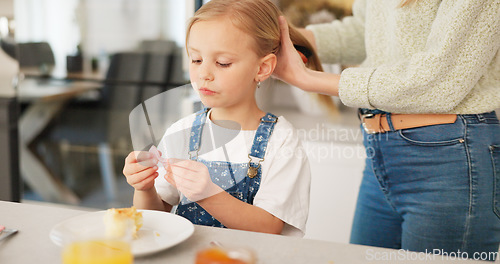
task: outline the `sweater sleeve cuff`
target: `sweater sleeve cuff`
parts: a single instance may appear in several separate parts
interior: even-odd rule
[[[375,72],[375,68],[348,68],[342,72],[339,84],[339,97],[343,104],[350,107],[363,108],[367,108],[371,109],[376,108],[370,104],[369,97],[369,90],[368,88],[371,76]]]

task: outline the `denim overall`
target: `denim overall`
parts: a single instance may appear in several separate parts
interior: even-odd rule
[[[209,108],[197,112],[191,131],[189,150],[191,160],[196,160],[206,165],[208,169],[212,182],[216,184],[234,197],[246,203],[253,204],[254,197],[259,189],[262,175],[260,163],[264,160],[265,153],[268,142],[278,118],[269,112],[262,118],[255,135],[248,163],[234,163],[223,161],[209,161],[198,158],[197,152],[200,148],[203,129]],[[196,203],[188,200],[187,198],[183,197],[175,213],[188,219],[194,224],[218,227],[225,227],[222,224]],[[250,156],[258,158],[259,162],[253,162]],[[193,158],[190,153],[197,153]]]

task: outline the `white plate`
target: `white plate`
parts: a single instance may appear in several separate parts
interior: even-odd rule
[[[138,238],[134,239],[131,245],[133,255],[137,257],[151,254],[169,248],[182,242],[192,235],[194,231],[194,226],[189,220],[174,214],[164,212],[148,210],[140,210],[143,214],[143,225],[138,234]],[[98,211],[77,216],[64,221],[53,227],[49,235],[50,239],[58,246],[62,246],[63,241],[68,241],[74,237],[95,237],[102,236],[105,232],[105,228],[103,219],[106,211]]]

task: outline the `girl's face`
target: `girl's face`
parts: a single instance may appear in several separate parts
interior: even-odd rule
[[[228,19],[223,18],[213,20],[196,22],[192,27],[188,39],[188,54],[191,60],[189,69],[190,75],[190,79],[194,89],[198,92],[203,103],[206,107],[221,108],[231,108],[237,106],[242,106],[255,103],[255,88],[260,66],[260,60],[253,49],[254,41],[251,36],[236,28]]]

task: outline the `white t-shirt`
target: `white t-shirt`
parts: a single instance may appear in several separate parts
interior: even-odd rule
[[[265,160],[261,162],[262,174],[260,187],[254,199],[253,205],[258,206],[285,222],[282,234],[293,236],[304,236],[309,209],[310,187],[310,168],[306,153],[302,146],[294,128],[284,117],[280,116],[267,145]],[[203,137],[210,137],[219,136],[211,133],[211,131],[219,132],[225,130],[224,137],[226,144],[220,144],[220,136],[215,139],[216,145],[210,144],[213,140],[201,145],[199,158],[211,161],[228,161],[234,163],[248,163],[248,157],[253,143],[256,130],[229,130],[216,125],[208,118],[209,112],[206,121],[207,125],[203,131]],[[163,157],[187,159],[189,150],[189,141],[195,113],[176,122],[167,130],[160,143],[158,149],[163,153]],[[158,171],[160,176],[156,178],[155,186],[160,197],[167,203],[171,205],[177,205],[180,201],[180,194],[177,189],[168,183],[164,178],[165,170],[161,165]],[[259,160],[254,158],[254,163]]]

